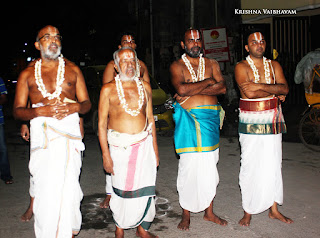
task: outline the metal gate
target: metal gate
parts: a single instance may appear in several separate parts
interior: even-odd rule
[[[304,89],[303,84],[297,85],[294,82],[294,77],[296,66],[299,62],[311,49],[310,22],[310,17],[273,17],[273,48],[277,50],[279,54],[278,61],[281,65],[283,69],[285,76],[289,86],[290,91],[286,99],[286,103],[291,104],[304,104],[305,102]]]

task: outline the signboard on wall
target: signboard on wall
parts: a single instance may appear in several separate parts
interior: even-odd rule
[[[211,58],[216,60],[219,62],[223,62],[230,61],[229,47],[228,43],[228,39],[226,31],[226,28],[212,28],[210,29],[201,29],[202,36],[203,40],[203,44],[204,54],[207,58]]]

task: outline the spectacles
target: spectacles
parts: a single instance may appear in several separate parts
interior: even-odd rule
[[[60,35],[56,35],[52,36],[48,34],[43,35],[42,37],[40,37],[38,41],[40,41],[42,39],[45,41],[53,40],[57,41],[61,41],[62,40],[62,36]]]

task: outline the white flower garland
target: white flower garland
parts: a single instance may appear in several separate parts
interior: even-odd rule
[[[260,79],[259,73],[255,65],[254,64],[253,60],[251,58],[249,54],[246,58],[246,59],[252,70],[255,78],[254,82],[257,83],[261,80]],[[272,61],[265,58],[267,57],[263,57],[263,61],[265,74],[265,79],[267,84],[271,84],[271,80],[270,73],[269,63]]]
[[[138,77],[136,77],[134,79],[137,85],[139,97],[138,104],[138,108],[134,110],[128,108],[128,105],[125,99],[124,91],[122,86],[123,85],[118,74],[115,78],[117,92],[119,100],[126,113],[130,114],[132,116],[138,116],[142,107],[144,103],[144,93],[143,86],[141,80],[140,81]]]
[[[137,60],[136,63],[136,77],[138,77],[139,79],[140,75],[140,66],[141,68],[139,61],[139,59],[135,59]]]
[[[202,55],[203,54],[200,54],[199,63],[197,72],[197,76],[190,62],[186,56],[185,52],[181,57],[189,71],[190,74],[193,82],[195,83],[196,82],[204,80],[205,70],[205,60]]]
[[[42,60],[41,59],[35,63],[35,70],[34,74],[36,83],[38,87],[38,89],[41,93],[44,98],[48,98],[50,100],[55,98],[60,99],[60,95],[62,91],[62,87],[61,86],[65,79],[64,77],[65,69],[65,62],[62,55],[59,57],[58,58],[59,62],[57,74],[56,83],[56,90],[52,93],[48,93],[43,82],[43,80],[41,76],[41,64]]]

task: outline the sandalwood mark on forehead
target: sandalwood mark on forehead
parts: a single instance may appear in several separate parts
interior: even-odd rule
[[[131,35],[125,35],[124,37],[124,41],[128,41],[126,42],[131,43],[133,39]]]
[[[197,30],[191,30],[191,38],[194,39],[199,39],[200,37],[199,31]],[[195,35],[194,33],[195,31]]]
[[[263,37],[261,33],[259,32],[255,32],[257,33],[254,33],[255,42],[256,40],[258,43],[262,43],[261,42],[263,39]]]

